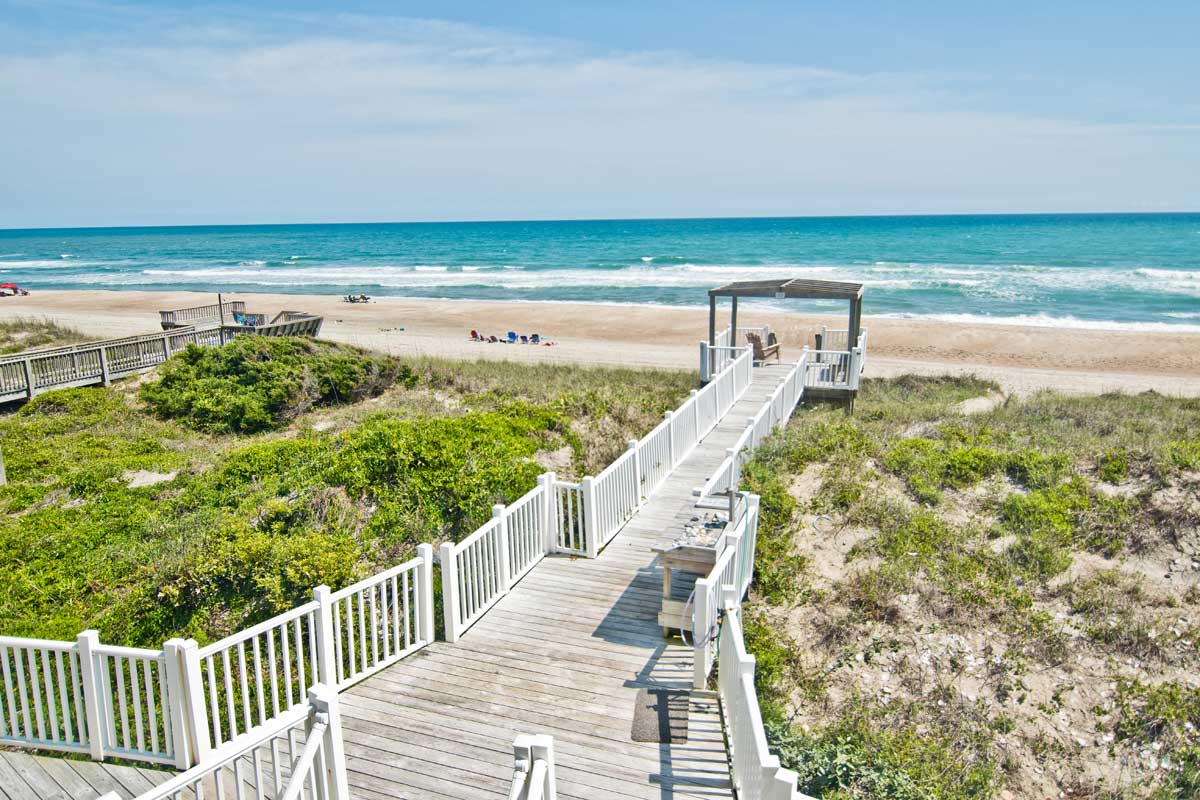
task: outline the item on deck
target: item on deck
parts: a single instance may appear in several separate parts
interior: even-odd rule
[[[756,362],[762,362],[773,356],[777,361],[781,360],[780,350],[780,346],[774,339],[773,333],[769,340],[770,343],[765,345],[758,333],[746,332],[747,341],[753,346],[753,360]]]

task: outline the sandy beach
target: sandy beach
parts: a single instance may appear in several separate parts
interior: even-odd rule
[[[571,303],[540,303],[378,298],[367,304],[349,304],[338,296],[243,294],[226,297],[245,301],[248,309],[272,315],[283,308],[316,312],[326,317],[322,337],[401,355],[424,354],[452,358],[638,365],[690,369],[707,328],[707,309]],[[1024,394],[1044,388],[1083,393],[1154,390],[1168,395],[1200,396],[1200,334],[955,324],[865,317],[871,335],[866,375],[972,373],[998,381],[1007,393]],[[213,303],[215,295],[190,292],[40,291],[28,296],[0,299],[0,320],[18,317],[48,318],[100,339],[159,330],[157,311]],[[784,359],[796,358],[822,324],[844,328],[844,318],[759,312],[743,308],[739,322],[743,325],[770,324],[784,342]],[[551,347],[471,343],[471,329],[500,336],[510,330],[539,334],[557,343]]]

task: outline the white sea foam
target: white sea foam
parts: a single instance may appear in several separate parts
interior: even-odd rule
[[[1161,332],[1200,332],[1200,325],[1160,322],[1135,322],[1100,320],[1084,320],[1072,316],[1054,317],[1045,314],[1031,315],[991,316],[975,314],[937,314],[884,313],[871,315],[876,318],[909,319],[980,325],[1011,326],[1122,331]]]

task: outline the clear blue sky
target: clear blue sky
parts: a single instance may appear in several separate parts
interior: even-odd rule
[[[238,4],[0,1],[0,227],[79,225],[368,220],[1200,209],[1199,2],[726,2],[417,2],[325,4],[302,0]]]

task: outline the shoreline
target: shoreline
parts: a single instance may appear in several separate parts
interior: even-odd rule
[[[286,308],[323,314],[322,337],[398,355],[427,355],[458,359],[496,359],[532,362],[575,363],[695,369],[699,341],[707,335],[707,310],[701,308],[579,302],[436,300],[382,296],[360,306],[329,295],[235,293],[225,299],[245,300],[248,310],[272,314]],[[998,381],[1007,393],[1025,394],[1045,387],[1077,393],[1154,390],[1166,394],[1200,396],[1200,333],[967,323],[866,316],[863,323],[870,331],[866,376],[883,377],[906,373],[971,373]],[[0,320],[22,317],[48,318],[100,339],[160,330],[157,310],[214,303],[215,294],[182,291],[44,290],[25,297],[0,298]],[[780,337],[786,359],[795,359],[822,324],[840,328],[845,317],[758,311],[750,307],[739,314],[741,325],[770,324]],[[502,336],[509,330],[537,334],[559,343],[552,347],[489,345],[469,341],[469,330]],[[719,327],[728,323],[728,305],[720,308]]]

